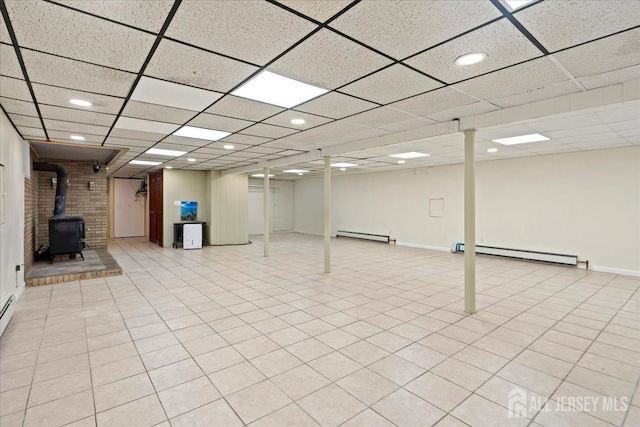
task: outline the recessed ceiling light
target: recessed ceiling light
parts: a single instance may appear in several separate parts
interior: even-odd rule
[[[505,145],[525,144],[524,143],[538,142],[550,140],[551,139],[540,134],[530,134],[528,135],[523,135],[514,137],[495,139],[491,141]]]
[[[179,125],[161,122],[138,119],[120,116],[114,126],[116,129],[122,129],[156,133],[167,135],[172,133],[179,128]]]
[[[132,100],[194,111],[202,111],[215,101],[222,97],[221,93],[211,91],[192,87],[147,77],[145,76],[140,79],[131,97]]]
[[[404,159],[409,159],[423,157],[430,156],[430,154],[415,152],[405,152],[407,153],[402,153],[391,155],[389,156],[392,157]]]
[[[498,151],[498,149],[496,148],[490,148],[486,150],[488,151],[486,152],[493,153]]]
[[[328,90],[321,88],[270,72],[265,70],[260,73],[231,93],[234,95],[286,108],[290,108],[328,92]]]
[[[398,160],[397,163],[399,164],[403,164],[407,162],[404,160]]]
[[[69,102],[74,105],[85,107],[91,107],[93,104],[90,102],[85,100],[77,99],[70,99]]]
[[[522,7],[529,3],[530,3],[535,0],[505,0],[505,2],[511,9],[513,11]]]
[[[303,119],[299,118],[294,118],[296,119],[292,119],[290,122],[295,125],[301,125],[307,122]]]
[[[295,169],[291,169],[289,170],[284,170],[285,173],[296,173],[300,174],[304,173],[309,172],[309,170]]]
[[[476,64],[483,61],[487,58],[487,54],[480,52],[470,53],[461,56],[455,59],[455,64],[459,66],[468,66]]]
[[[357,164],[345,163],[334,163],[330,165],[333,167],[338,167],[342,168],[353,167],[359,166]]]
[[[223,149],[232,150],[236,147],[234,145],[230,144],[225,144]]]
[[[131,160],[128,164],[139,165],[156,166],[161,164],[162,162],[153,161],[135,160]]]
[[[346,168],[343,167],[339,169],[342,171],[346,171]]]
[[[70,135],[70,139],[73,140],[80,141],[84,141],[85,139],[85,137],[78,135]]]
[[[232,133],[209,129],[188,126],[184,126],[179,129],[173,133],[176,136],[180,136],[192,138],[196,139],[200,139],[212,141],[216,141],[230,135]]]
[[[250,176],[254,177],[259,178],[264,178],[264,174],[260,173],[258,174],[254,174]],[[271,174],[267,175],[270,177],[274,177],[276,175]]]
[[[190,162],[196,162],[196,159],[194,158],[188,158],[187,161]]]
[[[174,167],[170,166],[165,166],[166,169],[171,169]]]
[[[300,176],[304,175],[304,173],[298,173],[299,177]]]
[[[163,156],[178,157],[183,155],[187,153],[185,151],[169,150],[155,148],[151,148],[144,153],[148,154],[159,155]]]

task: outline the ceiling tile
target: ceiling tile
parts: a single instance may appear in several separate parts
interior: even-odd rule
[[[370,109],[377,107],[377,105],[373,103],[355,98],[335,92],[331,92],[322,96],[296,107],[296,110],[333,118],[338,119]]]
[[[126,147],[140,147],[145,149],[156,143],[153,141],[148,141],[125,138],[114,137],[112,132],[105,142],[105,146],[109,145],[113,146]]]
[[[83,111],[75,109],[59,107],[58,106],[40,105],[40,110],[43,118],[78,123],[88,124],[109,127],[113,124],[116,117],[117,116],[89,111]]]
[[[109,136],[137,140],[144,140],[149,141],[156,142],[163,138],[162,134],[141,131],[129,130],[113,128]]]
[[[7,77],[0,76],[0,97],[11,98],[26,101],[32,101],[31,94],[25,81],[23,80]]]
[[[362,125],[379,128],[391,124],[405,121],[415,119],[416,115],[409,114],[401,111],[386,107],[381,107],[376,109],[371,110],[352,116],[344,120]]]
[[[253,73],[259,69],[257,67],[192,47],[180,44],[169,40],[163,39],[144,73],[145,74],[171,81],[221,92],[227,92]]]
[[[159,32],[166,18],[174,3],[172,0],[132,1],[92,0],[55,0],[56,3],[66,5],[96,15],[102,16],[106,18],[157,33]]]
[[[220,141],[225,142],[235,143],[234,144],[238,143],[248,145],[246,146],[258,145],[271,140],[270,138],[255,136],[240,134],[233,134]]]
[[[442,84],[406,67],[399,64],[392,66],[344,87],[340,89],[340,91],[375,102],[386,104],[421,93],[429,91],[442,86]]]
[[[554,54],[555,58],[575,77],[580,77],[597,74],[631,66],[640,64],[640,29],[637,29],[613,36]],[[638,7],[640,10],[640,3]]]
[[[631,80],[640,79],[640,65],[629,67],[600,74],[578,78],[578,80],[586,89],[590,89],[612,85],[622,83]]]
[[[256,64],[263,65],[310,32],[317,26],[279,7],[263,1],[246,1],[241,4],[231,1],[213,1],[185,0],[180,6],[167,31],[167,36]],[[211,17],[215,17],[215,25],[212,25]]]
[[[114,114],[118,113],[124,101],[124,98],[119,98],[91,93],[45,85],[33,83],[32,84],[36,98],[39,104],[44,104],[55,105],[63,107],[71,108],[83,111],[93,111],[103,113]],[[80,99],[88,101],[94,104],[90,107],[81,107],[73,105],[68,101],[71,99]]]
[[[11,39],[4,21],[4,17],[0,14],[0,42],[5,43],[12,44]]]
[[[440,122],[443,122],[461,118],[494,111],[500,109],[486,102],[478,102],[475,103],[445,111],[428,115],[427,118]]]
[[[437,123],[432,120],[420,117],[417,118],[382,126],[379,128],[393,132],[398,132],[415,129],[421,127]]]
[[[160,122],[137,119],[133,118],[124,117],[120,116],[113,127],[115,128],[129,130],[139,131],[162,134],[165,135],[170,134],[177,130],[180,126],[179,125]]]
[[[539,2],[533,6],[516,13],[515,16],[538,41],[551,52],[601,37],[626,29],[637,26],[640,21],[640,9],[636,1],[595,0],[551,1]]]
[[[33,102],[23,101],[1,97],[0,100],[0,105],[5,109],[7,113],[19,114],[29,116],[38,117],[36,109]]]
[[[161,105],[177,108],[195,111],[200,111],[206,108],[221,97],[221,93],[211,91],[148,77],[142,77],[138,83],[131,97],[133,100]]]
[[[269,138],[278,138],[282,137],[298,132],[298,131],[293,129],[277,126],[270,125],[261,123],[258,123],[248,128],[243,130],[242,133],[248,135],[264,137]]]
[[[278,0],[278,2],[307,16],[320,22],[324,22],[336,14],[351,3],[351,0],[334,0],[330,1],[322,0]]]
[[[0,58],[2,58],[2,61],[0,61],[0,73],[1,75],[13,77],[23,79],[24,75],[19,64],[15,51],[12,45],[0,44]]]
[[[391,63],[390,60],[326,29],[322,29],[269,66],[269,70],[284,76],[326,89],[334,89],[385,66]]]
[[[250,152],[262,155],[265,154],[273,154],[278,153],[282,151],[281,149],[267,147],[261,146],[258,146],[254,147],[250,147],[245,151]]]
[[[187,146],[200,147],[205,146],[211,143],[211,141],[199,139],[180,136],[170,135],[163,139],[164,143],[165,142],[173,143]]]
[[[506,19],[498,21],[414,57],[405,62],[437,78],[450,83],[466,79],[524,61],[541,55],[541,52]],[[487,58],[483,62],[470,66],[457,66],[454,62],[458,57],[471,52],[481,52],[487,54]]]
[[[194,111],[187,110],[169,107],[161,105],[147,103],[130,100],[123,111],[122,116],[170,123],[181,124],[185,123],[195,115]]]
[[[44,119],[45,127],[46,125],[47,130],[56,130],[66,132],[73,134],[78,134],[84,136],[87,134],[92,135],[98,135],[102,136],[106,135],[109,129],[108,127],[90,125],[86,124],[72,123],[64,121],[53,120],[49,119]]]
[[[58,142],[64,142],[79,143],[69,138],[72,133],[68,132],[59,131],[48,129],[48,133],[50,140]],[[81,142],[89,144],[94,143],[101,144],[104,138],[103,136],[97,135],[84,134],[85,140]]]
[[[252,125],[254,122],[223,116],[215,115],[213,114],[201,113],[187,124],[191,126],[230,132],[236,132],[247,127]]]
[[[333,121],[331,119],[292,110],[287,110],[279,114],[264,121],[265,123],[301,130],[310,128]],[[305,120],[305,123],[297,125],[291,123],[291,119],[301,119]]]
[[[614,123],[623,121],[634,120],[638,120],[638,117],[640,117],[640,104],[634,103],[636,104],[630,104],[620,108],[611,108],[601,111],[595,113],[596,116],[601,120],[606,123]]]
[[[31,82],[53,85],[108,95],[126,97],[135,79],[135,74],[80,62],[23,49],[21,51]]]
[[[29,127],[37,128],[42,126],[39,117],[27,116],[12,113],[8,115],[16,126]]]
[[[7,2],[7,8],[19,45],[25,47],[127,71],[138,72],[155,40],[155,36],[65,8],[51,3],[30,1]]]
[[[227,95],[214,104],[214,105],[205,111],[209,113],[249,120],[254,121],[259,121],[285,110],[279,107],[259,102],[233,96]]]
[[[545,86],[541,88],[537,88],[518,94],[489,100],[491,103],[496,105],[501,108],[504,108],[516,106],[569,94],[580,92],[578,86],[571,81],[567,80],[562,82]]]
[[[455,85],[460,89],[485,100],[499,98],[522,93],[563,81],[568,80],[567,76],[547,57],[531,61],[469,80]]]
[[[408,99],[391,104],[389,106],[396,109],[420,116],[424,116],[477,102],[477,100],[467,95],[461,93],[451,88],[442,88],[425,94],[416,96]]]
[[[46,136],[42,128],[37,128],[25,127],[17,126],[17,129],[19,133],[26,139],[46,139]]]
[[[329,25],[397,59],[401,59],[462,33],[492,19],[500,16],[499,11],[488,2],[449,1],[428,1],[418,0],[389,2],[391,1],[363,0]]]

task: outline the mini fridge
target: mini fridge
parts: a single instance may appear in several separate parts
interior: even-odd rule
[[[185,224],[183,228],[183,249],[202,249],[202,224]]]

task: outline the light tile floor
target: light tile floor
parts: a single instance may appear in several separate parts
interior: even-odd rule
[[[483,257],[478,259],[478,313],[467,317],[463,311],[463,256],[345,239],[333,241],[333,274],[322,274],[322,238],[291,233],[272,235],[271,257],[263,259],[260,239],[248,246],[214,247],[191,251],[158,248],[138,238],[109,241],[109,250],[125,270],[122,276],[26,289],[0,345],[0,426],[26,426],[294,426],[574,426],[640,426],[640,306],[639,279],[549,265]],[[526,417],[512,417],[509,411],[509,391],[521,389]]]

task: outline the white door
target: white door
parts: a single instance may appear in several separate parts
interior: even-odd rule
[[[263,188],[255,187],[249,187],[248,205],[249,219],[249,235],[260,235],[264,234],[264,201]],[[274,201],[274,188],[270,188],[270,225],[269,229],[272,233],[274,230],[274,211],[273,207]]]
[[[137,179],[123,179],[115,178],[114,213],[114,237],[129,237],[144,236],[145,228],[145,211],[146,195],[136,195],[142,181]]]

